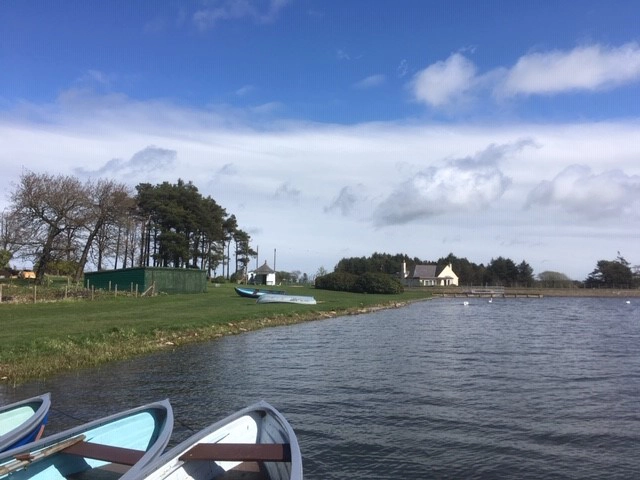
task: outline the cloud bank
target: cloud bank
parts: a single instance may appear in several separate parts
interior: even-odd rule
[[[527,198],[526,207],[541,206],[556,206],[570,213],[585,217],[589,219],[633,217],[640,218],[640,175],[627,175],[619,170],[609,170],[595,175],[590,167],[583,165],[570,165],[549,181],[545,180],[539,183],[530,193]]]

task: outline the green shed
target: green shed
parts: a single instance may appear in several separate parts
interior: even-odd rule
[[[178,293],[206,293],[206,271],[198,269],[188,269],[153,267],[138,267],[125,269],[90,272],[85,272],[84,277],[85,287],[106,290],[130,291],[142,293],[146,292],[153,286],[156,293],[162,292],[171,294]]]

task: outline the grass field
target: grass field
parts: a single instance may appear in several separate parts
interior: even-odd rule
[[[30,304],[0,304],[0,381],[16,383],[33,378],[42,378],[64,371],[83,368],[177,346],[271,326],[288,324],[366,311],[378,307],[386,308],[431,297],[425,290],[411,290],[399,295],[370,295],[318,290],[308,287],[291,287],[286,289],[289,294],[316,296],[318,305],[271,304],[259,305],[254,300],[240,297],[235,293],[231,284],[222,284],[217,287],[210,285],[208,293],[187,295],[161,295],[153,297],[110,296],[106,295],[95,300],[68,300]]]

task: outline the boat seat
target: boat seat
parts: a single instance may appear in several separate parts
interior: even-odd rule
[[[291,450],[289,444],[249,444],[227,443],[199,443],[179,457],[180,461],[194,461],[201,460],[251,462],[291,462]]]
[[[132,466],[136,464],[145,453],[145,451],[88,442],[84,441],[80,441],[64,449],[64,453],[118,464]]]

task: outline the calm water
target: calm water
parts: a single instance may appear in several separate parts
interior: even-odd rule
[[[171,398],[176,418],[174,441],[262,397],[284,412],[297,432],[304,457],[305,479],[545,478],[618,479],[640,478],[640,299],[562,299],[472,299],[467,307],[458,299],[439,299],[399,309],[269,329],[185,348],[90,371],[25,385],[13,390],[0,387],[1,404],[51,390],[54,407],[49,432],[161,398]]]

